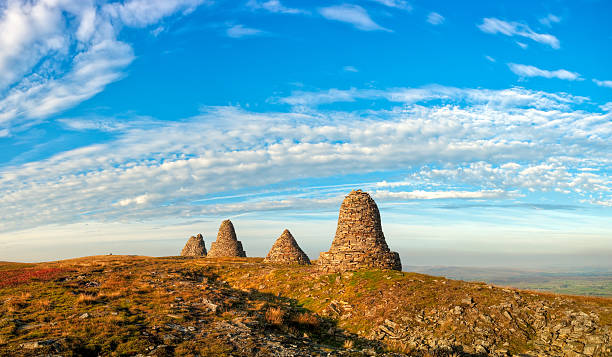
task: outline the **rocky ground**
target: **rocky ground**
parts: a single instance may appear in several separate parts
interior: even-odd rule
[[[32,265],[0,264],[0,356],[76,355],[159,356],[181,355],[204,356],[228,355],[241,356],[349,356],[378,355],[451,356],[474,355],[612,356],[612,300],[551,295],[493,287],[480,283],[469,283],[419,274],[390,271],[364,271],[340,274],[321,274],[312,266],[287,266],[262,263],[258,258],[224,259],[168,257],[164,258],[103,256]]]

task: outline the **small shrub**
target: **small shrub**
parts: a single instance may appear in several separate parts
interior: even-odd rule
[[[28,306],[28,301],[31,297],[31,294],[26,292],[22,292],[20,296],[14,296],[8,299],[5,304],[6,304],[6,309],[10,312],[16,312],[21,310]]]
[[[348,339],[344,341],[343,348],[348,349],[352,349],[354,346],[354,341],[349,339]]]
[[[283,324],[284,312],[281,308],[277,307],[274,308],[270,307],[272,308],[268,308],[265,314],[265,318],[267,322],[273,325],[279,326]]]
[[[299,313],[294,319],[295,322],[301,325],[307,325],[313,327],[318,327],[319,323],[319,320],[316,315],[306,312],[302,312],[304,313]]]

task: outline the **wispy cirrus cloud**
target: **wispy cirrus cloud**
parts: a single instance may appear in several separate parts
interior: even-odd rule
[[[319,9],[319,13],[325,18],[329,20],[344,22],[352,25],[356,28],[363,31],[386,31],[391,32],[391,30],[383,27],[373,21],[367,11],[363,8],[361,6],[349,4],[339,5],[321,8]]]
[[[102,3],[92,0],[77,1],[68,0],[59,2],[47,1],[12,1],[0,9],[0,32],[4,34],[0,39],[0,131],[23,130],[49,116],[71,107],[99,93],[109,84],[122,78],[124,69],[134,60],[133,48],[117,38],[124,26],[142,28],[153,24],[168,16],[179,13],[190,13],[205,0],[156,0],[152,1],[130,0],[122,2]]]
[[[266,0],[262,1],[256,0],[249,0],[246,6],[254,10],[258,10],[262,9],[273,13],[292,14],[306,14],[310,12],[302,9],[286,7],[278,0]]]
[[[375,198],[386,199],[420,200],[460,199],[499,199],[504,198],[517,197],[517,194],[500,190],[461,191],[450,190],[446,191],[425,191],[421,190],[411,191],[394,191],[378,190],[374,192]]]
[[[550,27],[555,23],[559,23],[561,20],[561,18],[553,14],[548,14],[548,15],[544,17],[539,19],[539,22],[544,25]]]
[[[516,22],[509,22],[495,18],[484,18],[482,23],[477,27],[483,32],[491,34],[502,34],[510,37],[517,36],[527,38],[539,43],[545,44],[555,49],[560,49],[560,42],[556,37],[550,34],[538,33],[532,30],[529,26]]]
[[[593,79],[593,81],[597,86],[601,87],[605,87],[612,88],[612,80],[603,80]]]
[[[573,81],[576,80],[581,80],[580,74],[563,69],[555,70],[550,71],[550,70],[541,69],[537,67],[531,65],[517,64],[513,63],[509,63],[508,65],[511,71],[516,74],[522,77],[535,77],[554,78]]]
[[[408,104],[423,103],[438,100],[446,100],[450,102],[465,102],[476,105],[481,104],[496,107],[519,107],[528,106],[543,109],[567,109],[573,104],[580,104],[589,98],[563,93],[552,93],[541,91],[535,91],[519,87],[500,90],[474,89],[465,89],[453,87],[434,85],[418,88],[392,88],[384,90],[374,89],[332,89],[312,92],[300,91],[294,91],[290,96],[270,98],[272,102],[290,105],[296,107],[315,107],[321,105],[339,102],[354,102],[360,100],[386,100],[391,102]]]
[[[261,35],[266,33],[259,29],[247,27],[241,24],[237,24],[231,26],[226,29],[226,36],[233,38],[239,38],[256,36]]]
[[[408,1],[402,0],[369,0],[380,4],[381,4],[388,7],[400,9],[408,11],[412,11],[412,7],[411,5]]]
[[[427,22],[433,25],[441,25],[445,20],[444,16],[443,16],[436,12],[430,12],[428,16],[427,17]]]

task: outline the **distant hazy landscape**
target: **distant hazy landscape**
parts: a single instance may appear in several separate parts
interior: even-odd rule
[[[402,270],[468,281],[480,281],[499,286],[508,286],[517,288],[551,292],[564,294],[612,297],[612,272],[606,269],[590,268],[581,268],[571,272],[551,269],[547,270],[530,270],[495,268],[469,267],[443,266],[404,266]]]

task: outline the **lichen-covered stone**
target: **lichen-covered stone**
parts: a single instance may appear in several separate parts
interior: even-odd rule
[[[268,254],[264,260],[266,262],[289,264],[302,264],[306,265],[311,263],[308,256],[304,253],[295,240],[289,230],[285,229],[279,238],[276,240]]]
[[[236,234],[232,222],[229,220],[224,220],[221,224],[217,236],[216,241],[211,243],[211,247],[207,257],[246,257],[246,253],[243,249],[241,242],[237,240]]]
[[[207,256],[207,251],[205,247],[205,242],[204,242],[202,234],[198,234],[197,236],[191,236],[181,252],[181,256]]]
[[[333,272],[355,270],[365,268],[372,268],[401,270],[401,263],[398,253],[389,250],[382,229],[380,215],[377,205],[369,194],[360,190],[349,192],[341,205],[335,238],[329,251],[321,253],[318,262],[320,269],[327,272]]]

